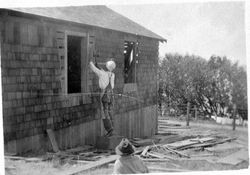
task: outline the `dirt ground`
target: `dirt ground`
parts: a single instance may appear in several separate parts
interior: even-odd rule
[[[235,165],[215,162],[220,158],[232,154],[240,149],[248,150],[248,128],[238,126],[235,131],[232,130],[232,126],[219,125],[212,121],[208,121],[204,122],[200,121],[190,121],[190,129],[181,129],[177,130],[169,129],[169,132],[176,132],[180,135],[193,135],[199,133],[215,133],[231,137],[236,137],[237,139],[231,143],[233,145],[231,149],[228,149],[215,154],[214,156],[201,156],[211,153],[206,150],[198,151],[192,150],[188,150],[188,154],[193,155],[199,155],[191,159],[183,158],[161,162],[145,162],[149,169],[151,173],[162,173],[180,171],[203,171],[226,170],[232,170],[247,169],[249,166],[249,159],[241,162]],[[28,162],[23,160],[17,160],[5,159],[6,171],[6,175],[32,175],[48,175],[46,174],[55,175],[62,174],[65,170],[74,168],[81,165],[72,164],[59,162],[59,160],[41,161],[32,161]],[[82,174],[112,174],[113,167],[113,163],[112,163],[81,173]],[[170,124],[181,124],[181,126],[185,126],[185,121],[177,120],[172,119],[174,118],[163,118],[159,117],[159,122],[166,122]],[[159,135],[154,136],[158,137]]]

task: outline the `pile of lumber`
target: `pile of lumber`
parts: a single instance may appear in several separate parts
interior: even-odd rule
[[[199,137],[186,139],[166,144],[165,143],[157,144],[154,143],[145,147],[142,148],[144,149],[139,149],[135,152],[144,160],[149,161],[158,160],[156,161],[163,160],[173,160],[177,159],[181,157],[186,158],[191,158],[191,156],[185,153],[184,152],[183,150],[189,149],[193,149],[204,150],[204,148],[209,147],[216,146],[214,145],[220,144],[234,140],[235,138],[224,137],[214,136],[210,136],[206,137]]]
[[[175,150],[181,150],[193,148],[201,148],[210,147],[219,144],[231,141],[237,139],[235,138],[224,137],[218,136],[215,136],[211,137],[205,137],[201,138],[197,137],[198,138],[193,138],[177,142],[171,143],[172,144],[167,144],[167,146]]]

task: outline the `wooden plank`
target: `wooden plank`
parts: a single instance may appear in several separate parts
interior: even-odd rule
[[[143,150],[137,150],[133,153],[136,155],[137,155],[141,154]]]
[[[174,158],[167,156],[166,155],[155,152],[151,151],[151,152],[146,153],[150,156],[161,159],[167,158],[168,159],[174,159]]]
[[[248,151],[246,150],[241,150],[237,152],[236,152],[225,157],[218,160],[217,163],[222,163],[227,164],[236,165],[245,160],[246,160],[250,159],[248,157]]]
[[[141,156],[144,156],[145,157],[150,147],[148,146],[146,146],[146,147],[141,154]]]
[[[148,152],[147,154],[152,157],[154,157],[160,159],[167,158],[162,155],[155,152]]]
[[[190,157],[190,156],[183,153],[181,153],[177,151],[172,149],[165,145],[164,147],[166,148],[173,153],[175,153],[183,157],[191,158]]]
[[[193,141],[197,141],[201,143],[210,141],[215,140],[217,139],[213,137],[203,137],[205,138],[191,139],[189,140]]]
[[[46,130],[49,137],[50,141],[52,145],[53,150],[54,152],[58,152],[59,150],[55,137],[54,133],[52,129],[48,129]]]
[[[186,139],[188,140],[184,140],[176,142],[169,144],[167,144],[165,145],[174,149],[177,149],[182,147],[187,146],[193,145],[199,143],[198,141],[191,141],[191,139]]]
[[[237,139],[235,138],[226,138],[228,139],[224,139],[216,142],[208,143],[201,143],[193,145],[189,145],[188,147],[197,148],[198,147],[206,147],[215,145],[223,143]],[[184,147],[184,148],[188,148],[186,147]],[[182,148],[183,150],[183,146]]]
[[[77,167],[73,169],[67,170],[60,174],[65,175],[72,175],[77,174],[90,169],[95,168],[102,165],[110,163],[115,161],[118,157],[117,155],[112,155],[110,156],[102,159],[88,164],[83,166]]]

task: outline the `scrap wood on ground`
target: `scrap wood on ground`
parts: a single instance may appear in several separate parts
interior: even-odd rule
[[[226,151],[226,148],[230,148],[230,144],[236,143],[232,142],[238,138],[220,134],[215,131],[211,130],[201,130],[196,127],[184,127],[178,124],[168,124],[167,120],[160,120],[158,128],[159,128],[159,131],[155,138],[149,139],[131,139],[131,141],[137,149],[135,154],[141,157],[144,161],[149,162],[157,162],[181,160],[205,160],[209,157],[215,157],[218,155],[218,151]],[[233,164],[238,163],[242,160],[249,160],[245,158],[240,159],[238,158],[234,160],[228,161],[228,159],[223,159],[219,157],[215,159],[220,163],[226,163]],[[182,129],[189,129],[184,134]],[[225,148],[224,150],[219,146],[223,144]],[[174,133],[170,133],[173,128],[176,132]],[[236,151],[243,147],[238,146]],[[220,150],[215,149],[218,147]]]
[[[137,149],[141,151],[136,151],[136,154],[138,154],[143,158],[160,158],[175,159],[179,157],[184,157],[191,158],[190,155],[186,154],[182,152],[181,151],[185,149],[198,148],[203,149],[206,147],[213,146],[217,144],[228,142],[229,142],[235,139],[236,138],[230,138],[210,137],[204,137],[202,138],[187,139],[185,140],[179,141],[168,144],[160,143],[161,144],[156,144],[152,143],[152,144],[147,146],[143,149]],[[132,142],[136,144],[136,141]]]

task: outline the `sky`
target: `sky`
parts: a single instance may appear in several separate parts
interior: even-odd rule
[[[234,61],[238,60],[240,64],[246,64],[246,42],[244,10],[244,2],[211,2],[201,3],[177,3],[144,5],[108,6],[112,9],[124,15],[163,37],[167,39],[167,43],[160,44],[159,54],[161,58],[167,53],[193,54],[201,56],[207,59],[212,55],[226,56]]]
[[[159,49],[159,56],[162,57],[167,53],[193,54],[198,55],[204,58],[209,59],[211,55],[226,56],[234,62],[237,60],[241,66],[246,64],[246,43],[245,20],[245,5],[244,1],[195,1],[177,1],[151,0],[138,0],[134,1],[130,0],[50,0],[8,0],[10,1],[0,0],[0,6],[13,7],[56,6],[79,5],[84,5],[105,4],[110,8],[140,24],[163,37],[167,39],[167,43],[161,43]]]

